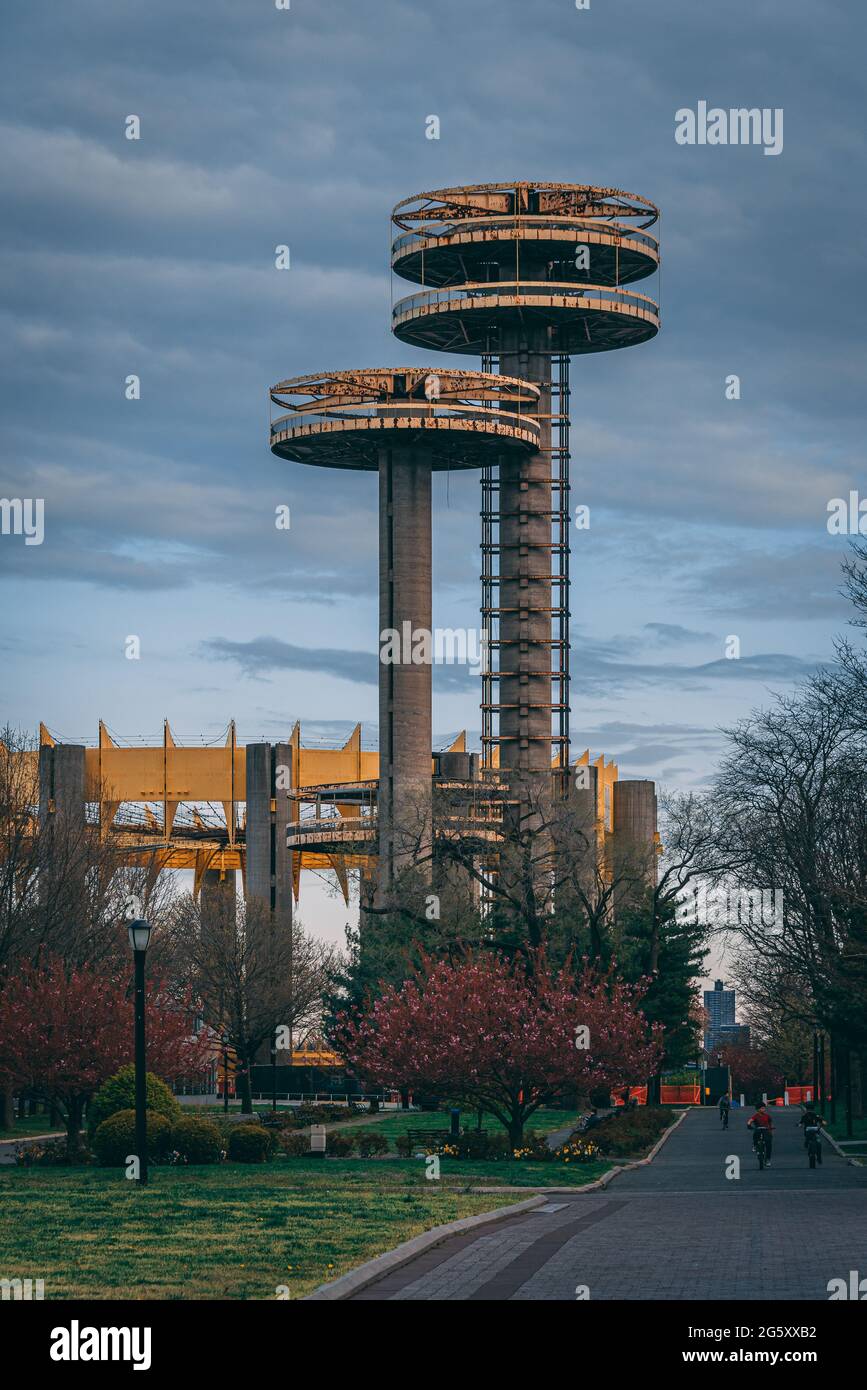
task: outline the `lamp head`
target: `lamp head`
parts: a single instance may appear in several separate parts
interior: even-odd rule
[[[131,948],[135,952],[144,953],[148,948],[151,932],[151,925],[146,919],[136,919],[128,922],[128,932]]]

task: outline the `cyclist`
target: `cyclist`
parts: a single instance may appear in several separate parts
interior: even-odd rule
[[[718,1107],[723,1129],[727,1129],[729,1120],[730,1108],[730,1099],[728,1095],[724,1094],[719,1098]]]
[[[753,1129],[753,1147],[755,1148],[759,1130],[763,1131],[765,1140],[766,1166],[770,1167],[773,1142],[773,1124],[765,1102],[760,1102],[756,1104],[754,1115],[747,1122],[747,1127]]]
[[[825,1122],[823,1117],[818,1114],[814,1105],[808,1104],[797,1125],[804,1127],[804,1143],[807,1148],[811,1135],[811,1129],[815,1134],[815,1138],[819,1140],[819,1134]],[[821,1143],[816,1144],[816,1156],[818,1163],[822,1164],[822,1152]]]

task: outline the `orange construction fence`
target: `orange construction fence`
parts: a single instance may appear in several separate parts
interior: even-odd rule
[[[790,1105],[798,1105],[813,1101],[815,1097],[814,1087],[810,1085],[804,1085],[802,1086],[790,1086],[786,1088]],[[772,1103],[781,1106],[785,1105],[785,1098],[782,1096],[774,1099]]]
[[[675,1085],[662,1083],[660,1087],[660,1103],[665,1104],[682,1103],[699,1104],[701,1099],[699,1082]]]
[[[634,1086],[629,1088],[629,1096],[630,1100],[635,1100],[639,1105],[647,1105],[647,1085],[642,1086]],[[613,1096],[614,1106],[623,1106],[625,1103],[623,1090],[617,1090]]]

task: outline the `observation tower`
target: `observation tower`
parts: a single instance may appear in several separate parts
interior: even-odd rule
[[[270,399],[282,412],[271,424],[270,447],[279,458],[336,469],[356,469],[379,473],[379,614],[381,641],[379,672],[379,777],[377,799],[380,898],[388,893],[400,868],[413,862],[430,865],[434,834],[432,823],[431,660],[413,660],[413,633],[431,634],[431,473],[438,470],[495,467],[497,461],[535,457],[540,449],[539,387],[510,375],[413,367],[334,372],[288,379],[271,388]],[[315,838],[301,825],[289,828],[290,849],[294,836],[310,850]],[[335,848],[335,821],[322,830],[323,844]],[[334,801],[351,802],[351,795],[345,788],[334,790]],[[355,841],[372,838],[370,823],[355,834]],[[398,633],[398,650],[384,639],[385,633]]]
[[[392,304],[392,329],[402,342],[443,352],[480,357],[484,373],[496,371],[532,384],[538,391],[539,438],[533,449],[492,450],[482,462],[482,626],[488,630],[492,664],[482,678],[483,761],[498,766],[547,782],[553,761],[565,774],[569,764],[569,365],[571,356],[619,349],[648,341],[659,329],[659,305],[646,295],[627,287],[651,275],[659,266],[659,243],[650,230],[660,213],[648,199],[616,189],[579,184],[519,182],[452,187],[414,195],[394,207],[391,263],[394,274],[421,287]]]

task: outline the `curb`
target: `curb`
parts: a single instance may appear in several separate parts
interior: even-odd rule
[[[536,1195],[521,1202],[435,1227],[368,1261],[341,1277],[319,1287],[299,1301],[340,1300],[373,1283],[411,1261],[418,1255],[441,1243],[449,1237],[528,1211],[547,1202],[547,1197]]]
[[[684,1120],[689,1112],[685,1110],[664,1132],[645,1158],[620,1165],[616,1165],[601,1177],[588,1184],[579,1186],[559,1187],[550,1186],[534,1189],[539,1192],[562,1194],[581,1195],[590,1191],[604,1189],[618,1174],[649,1164],[674,1132]],[[489,1193],[529,1190],[526,1188],[486,1187],[469,1189],[481,1193]]]
[[[864,1154],[857,1154],[847,1153],[839,1144],[826,1130],[822,1130],[824,1137],[838,1156],[845,1160],[848,1166],[863,1166]]]
[[[821,1133],[837,1155],[846,1161],[847,1165],[859,1167],[865,1166],[865,1158],[867,1158],[864,1154],[855,1155],[847,1153],[829,1132],[824,1128]],[[803,1112],[804,1108],[803,1103],[800,1107]]]

